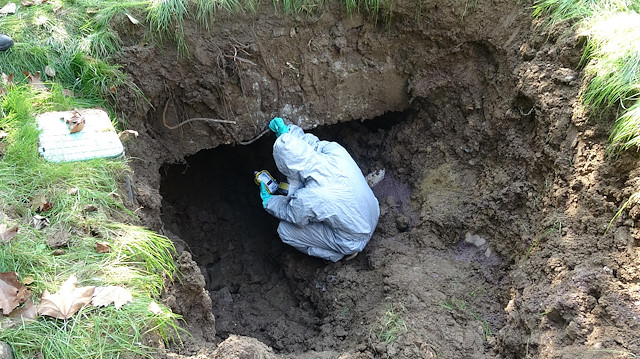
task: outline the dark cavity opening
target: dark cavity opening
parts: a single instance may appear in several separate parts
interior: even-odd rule
[[[194,259],[198,264],[206,280],[206,287],[212,298],[217,334],[224,339],[230,334],[252,336],[280,351],[291,352],[308,350],[307,342],[317,340],[324,310],[303,295],[302,285],[295,273],[288,273],[294,261],[306,268],[320,268],[334,264],[307,256],[282,243],[276,233],[278,221],[263,210],[257,186],[254,182],[254,171],[266,169],[278,180],[285,179],[277,170],[272,154],[272,146],[276,136],[270,133],[251,145],[223,145],[214,149],[204,150],[186,158],[183,163],[162,165],[161,172],[162,218],[166,228],[185,241]],[[370,148],[381,141],[387,131],[413,114],[406,112],[392,112],[372,120],[351,122],[320,127],[311,131],[321,139],[339,142],[350,152],[365,174],[378,166]]]

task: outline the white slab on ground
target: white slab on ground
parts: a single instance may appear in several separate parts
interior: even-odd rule
[[[85,119],[84,129],[75,133],[69,133],[69,128],[65,120],[71,119],[73,111],[48,112],[37,116],[38,127],[42,131],[39,137],[39,153],[47,160],[53,162],[65,162],[78,161],[99,158],[111,158],[121,156],[125,150],[106,112],[99,109],[79,109],[78,111]]]

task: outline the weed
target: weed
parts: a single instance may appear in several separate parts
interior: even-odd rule
[[[640,192],[634,192],[629,198],[621,207],[616,213],[610,221],[606,228],[605,233],[606,234],[615,220],[619,217],[626,208],[631,204],[637,203],[640,198]]]
[[[626,149],[640,145],[640,67],[640,2],[619,0],[538,0],[534,6],[534,16],[545,16],[550,27],[561,21],[574,21],[580,34],[588,38],[582,60],[585,65],[586,86],[581,98],[586,107],[597,113],[614,106],[620,107],[620,114],[612,131],[610,138],[613,148]]]
[[[399,311],[394,308],[393,304],[389,304],[388,308],[384,314],[373,327],[371,331],[379,341],[389,344],[394,342],[399,334],[408,330],[405,322],[401,315],[405,310],[404,306],[400,305],[400,309]]]
[[[440,306],[450,311],[460,311],[467,314],[473,319],[481,323],[482,331],[482,336],[485,341],[488,337],[494,335],[490,325],[486,319],[479,315],[468,305],[466,301],[459,299],[453,298],[446,301],[439,303]]]
[[[87,307],[66,321],[40,317],[33,321],[18,321],[0,331],[0,340],[10,343],[18,357],[83,358],[119,357],[125,353],[148,357],[154,349],[144,344],[151,334],[164,342],[179,338],[178,317],[165,307],[153,313],[147,307],[160,292],[166,279],[171,280],[176,270],[173,259],[174,249],[170,240],[146,229],[116,221],[136,222],[133,214],[124,207],[118,196],[118,185],[127,170],[126,161],[101,159],[71,163],[49,163],[37,154],[38,132],[33,115],[41,112],[94,106],[103,103],[98,99],[63,96],[60,85],[53,85],[50,92],[40,92],[27,85],[16,85],[0,98],[0,126],[9,136],[2,141],[6,146],[0,164],[0,211],[5,214],[3,221],[18,224],[19,230],[15,237],[0,249],[0,272],[16,271],[22,279],[28,276],[34,278],[30,287],[34,302],[45,289],[54,292],[71,274],[75,274],[83,285],[122,285],[132,292],[134,301],[117,310],[112,306],[101,308]],[[54,204],[51,209],[43,213],[51,222],[50,228],[37,230],[28,224],[37,210],[30,202],[41,196]],[[61,255],[54,256],[46,241],[49,236],[55,236],[57,230],[66,231],[70,237],[68,245]],[[110,244],[111,253],[96,253],[94,233]],[[99,210],[88,215],[82,211],[86,205],[96,206]],[[70,188],[78,189],[74,194],[69,193]],[[93,80],[87,74],[87,81]]]
[[[534,239],[530,246],[528,248],[525,254],[524,259],[526,261],[529,257],[534,248],[538,245],[541,240],[556,232],[561,234],[562,232],[562,223],[558,221],[554,223],[552,227],[547,229],[544,233]]]

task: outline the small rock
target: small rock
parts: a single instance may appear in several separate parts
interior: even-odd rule
[[[371,189],[373,187],[383,180],[385,176],[385,169],[380,169],[373,171],[366,176],[365,178],[368,184]]]
[[[88,204],[84,206],[82,210],[83,213],[95,212],[97,209],[98,208],[94,205],[92,204]]]
[[[471,244],[479,248],[486,244],[486,240],[478,235],[467,232],[465,235],[465,243]]]
[[[492,253],[492,249],[489,247],[488,246],[485,252],[485,257],[489,258],[490,257]]]
[[[66,252],[62,249],[57,249],[52,252],[53,257],[54,256],[58,256],[66,254],[64,253]]]
[[[410,226],[410,222],[411,222],[409,217],[405,215],[399,215],[396,219],[396,226],[399,231],[404,232],[408,231]]]
[[[8,344],[4,342],[0,342],[0,359],[14,359],[13,352],[9,344]]]

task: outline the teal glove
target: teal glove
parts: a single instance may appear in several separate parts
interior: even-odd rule
[[[278,117],[274,117],[269,124],[269,128],[276,134],[276,137],[280,137],[283,134],[288,132],[289,130],[289,126],[285,125],[283,119]]]
[[[263,209],[266,205],[268,201],[272,196],[268,191],[266,187],[263,183],[261,183],[260,196],[262,200]]]

